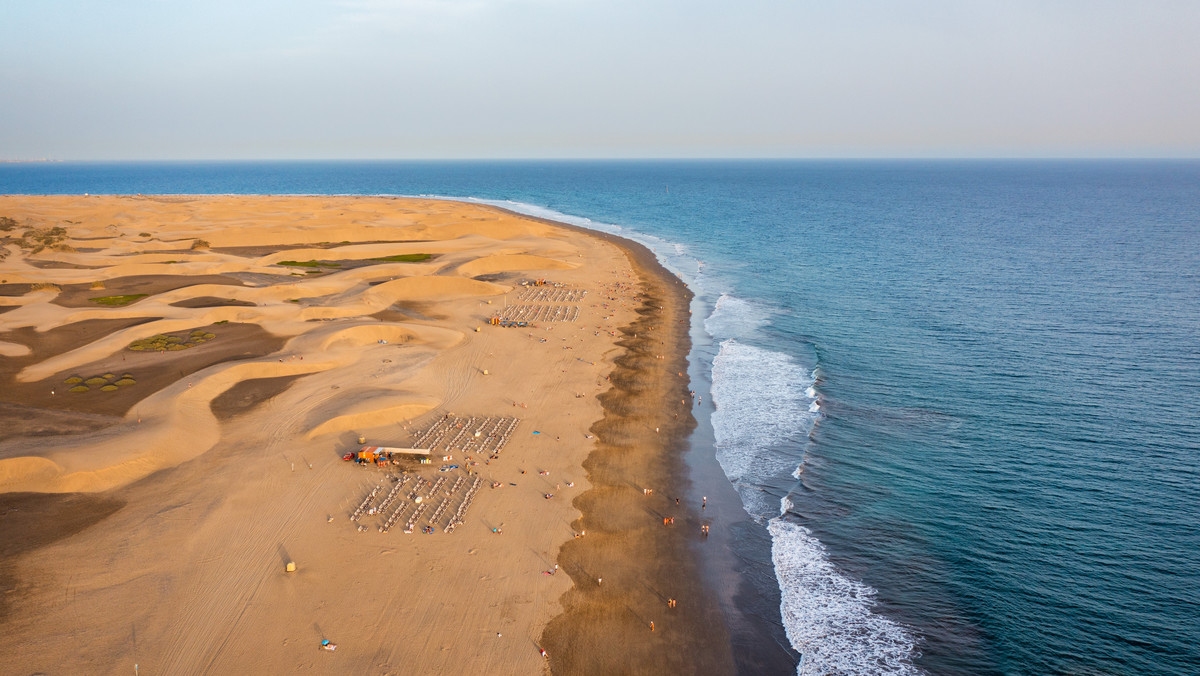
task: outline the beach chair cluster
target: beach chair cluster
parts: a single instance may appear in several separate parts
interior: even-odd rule
[[[407,534],[412,534],[414,531],[418,522],[421,518],[423,514],[428,508],[427,504],[417,504],[412,515],[410,516],[403,532]]]
[[[498,325],[504,326],[506,321],[510,324],[517,322],[573,322],[578,320],[581,308],[577,305],[547,305],[522,304],[507,306],[498,317],[493,319],[498,321]]]
[[[579,288],[559,286],[526,286],[520,290],[516,299],[522,303],[580,303],[587,294],[587,290]]]
[[[450,503],[450,498],[447,497],[442,499],[437,507],[429,517],[429,521],[431,525],[438,523],[441,518],[444,514],[447,507]]]
[[[412,446],[419,448],[429,448],[431,455],[448,455],[456,452],[467,453],[484,454],[492,458],[498,457],[520,422],[520,418],[510,417],[458,417],[451,414],[447,414],[436,420],[428,429],[416,434]]]
[[[377,513],[384,513],[394,501],[398,495],[405,483],[407,483],[409,477],[406,475],[401,475],[397,479],[395,484],[385,498],[384,498],[376,509]]]
[[[408,504],[407,502],[401,501],[379,528],[380,533],[388,533],[391,529],[399,520],[407,508]]]
[[[467,510],[473,501],[483,481],[479,477],[475,477],[466,492],[454,515],[447,524],[443,530],[447,533],[451,533],[457,526],[462,524]],[[460,480],[464,479],[460,476]]]
[[[350,515],[350,520],[355,522],[359,521],[364,514],[375,514],[377,509],[373,507],[374,500],[381,492],[384,485],[382,482],[378,485],[373,487],[355,510]]]
[[[465,516],[484,481],[467,468],[497,459],[520,423],[517,417],[462,417],[446,414],[436,419],[428,428],[414,435],[413,447],[429,448],[431,455],[441,456],[446,463],[437,469],[421,470],[435,476],[427,478],[419,473],[386,474],[377,485],[371,487],[350,515],[351,522],[361,522],[365,516],[377,516],[379,520],[377,531],[387,533],[402,524],[404,533],[422,532],[431,534],[440,530],[448,533],[464,523]],[[486,456],[486,461],[450,464],[454,454],[481,454]],[[358,530],[365,533],[368,528],[360,523]]]

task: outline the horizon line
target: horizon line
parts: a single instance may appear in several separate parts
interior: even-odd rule
[[[1091,156],[1065,155],[977,156],[759,156],[686,156],[630,157],[601,156],[593,157],[437,157],[353,158],[346,157],[276,158],[269,157],[251,158],[103,158],[81,159],[37,158],[23,159],[0,159],[0,164],[174,163],[252,163],[263,162],[286,163],[327,162],[546,162],[759,162],[777,161],[781,162],[868,161],[879,162],[932,161],[936,162],[967,161],[1200,161],[1200,154],[1179,156],[1173,155]]]

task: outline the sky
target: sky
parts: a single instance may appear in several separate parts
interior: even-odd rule
[[[0,0],[0,160],[401,159],[787,157],[1200,157],[1200,3],[1193,0],[220,0]]]

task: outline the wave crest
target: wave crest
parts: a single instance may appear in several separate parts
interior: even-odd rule
[[[822,674],[914,676],[923,673],[911,663],[917,655],[915,639],[901,626],[870,610],[875,603],[875,589],[840,574],[828,559],[823,545],[805,528],[782,516],[769,520],[768,529],[772,537],[772,558],[781,591],[781,614],[789,642],[803,655],[796,674],[802,676]]]

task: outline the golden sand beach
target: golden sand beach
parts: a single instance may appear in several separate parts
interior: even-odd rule
[[[728,637],[693,561],[700,521],[685,500],[680,445],[692,428],[686,376],[688,292],[637,244],[483,206],[434,200],[346,197],[0,196],[0,400],[0,633],[5,636],[4,673],[180,673],[723,673],[733,670]],[[429,465],[408,454],[383,464],[342,460],[365,445],[430,448]]]

